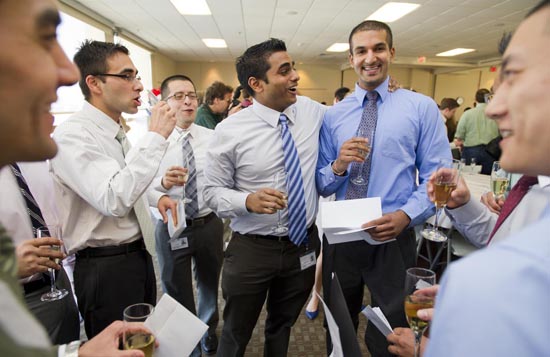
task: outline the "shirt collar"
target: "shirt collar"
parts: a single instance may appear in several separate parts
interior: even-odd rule
[[[279,118],[281,113],[262,104],[260,102],[255,100],[253,105],[251,107],[253,112],[268,124],[273,127],[277,127],[279,122]],[[295,124],[296,116],[297,109],[295,104],[293,104],[288,107],[282,112],[287,116],[289,122]]]
[[[99,109],[91,104],[87,101],[84,101],[82,112],[101,130],[105,133],[105,135],[110,137],[115,138],[121,128],[120,124],[114,121],[114,120]]]
[[[384,102],[389,92],[388,90],[389,80],[389,76],[374,90],[378,93],[378,97],[380,101]],[[360,87],[358,83],[356,83],[355,86],[355,90],[354,95],[358,101],[361,105],[362,106],[366,96],[367,90],[364,89]]]
[[[197,133],[198,128],[197,130],[195,123],[193,123],[186,129],[181,128],[177,126],[175,126],[175,127],[172,133],[172,134],[177,141],[181,141],[182,140],[189,135],[191,139],[192,138],[195,138]]]
[[[550,185],[550,178],[549,176],[545,176],[539,175],[538,178],[539,186],[541,187],[545,187],[549,185]]]

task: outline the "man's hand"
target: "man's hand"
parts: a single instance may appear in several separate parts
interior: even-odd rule
[[[492,192],[487,192],[481,196],[480,201],[492,212],[498,214],[500,214],[503,204],[504,206],[505,199],[501,198],[502,199],[495,200],[494,196]]]
[[[176,123],[175,113],[166,102],[160,100],[151,110],[151,115],[149,125],[149,131],[155,132],[161,135],[166,139],[170,135],[174,128]]]
[[[108,326],[96,336],[81,346],[78,352],[78,357],[96,357],[100,356],[121,357],[144,357],[144,353],[139,350],[119,350],[119,340],[122,338],[125,328],[134,333],[144,332],[147,333],[153,333],[141,323],[124,323],[121,321],[115,321]],[[157,339],[155,339],[155,347],[158,347],[159,344]]]
[[[454,143],[457,148],[462,152],[463,148],[464,141],[462,139],[458,138],[454,138]]]
[[[417,290],[414,293],[414,295],[418,295],[427,296],[433,298],[435,301],[439,289],[439,285],[433,285],[433,286]],[[433,308],[430,308],[426,309],[422,309],[417,311],[417,316],[421,319],[425,321],[431,321],[433,318],[434,309]]]
[[[466,183],[462,177],[460,177],[456,188],[451,194],[447,203],[447,208],[452,209],[462,206],[467,203],[470,199],[470,192],[468,188]],[[436,171],[431,176],[427,184],[427,193],[429,198],[433,203],[435,200],[435,185],[438,174]]]
[[[163,195],[159,200],[157,204],[157,207],[163,219],[163,222],[166,223],[168,222],[167,210],[171,210],[172,217],[173,219],[174,225],[178,225],[177,208],[177,201],[173,200],[169,196]]]
[[[58,270],[62,267],[55,263],[54,259],[63,259],[67,256],[60,251],[55,251],[49,248],[53,245],[61,246],[63,243],[59,238],[45,237],[26,240],[21,244],[16,247],[16,252],[18,264],[18,277],[23,278],[28,277],[34,274],[46,272],[50,268]]]
[[[278,210],[286,208],[286,202],[285,197],[283,193],[277,190],[270,188],[264,188],[259,190],[254,193],[249,194],[246,199],[246,209],[250,212],[261,214],[273,214]]]
[[[392,334],[387,336],[387,340],[389,344],[388,351],[393,354],[402,357],[413,357],[414,355],[415,339],[413,331],[409,328],[395,328]],[[423,336],[421,340],[421,351],[420,355],[422,355],[428,339]]]
[[[337,159],[333,162],[332,166],[334,171],[339,172],[343,172],[348,169],[348,165],[352,162],[364,162],[365,158],[365,155],[362,155],[361,152],[367,153],[371,151],[368,145],[368,139],[361,137],[353,137],[345,142],[340,149],[339,155]]]
[[[162,179],[161,183],[164,188],[168,190],[175,186],[183,186],[185,183],[184,177],[188,174],[188,169],[180,166],[172,166],[167,169]]]
[[[397,211],[385,214],[379,218],[368,222],[362,225],[363,229],[374,226],[376,227],[367,230],[373,239],[380,241],[386,241],[395,238],[407,227],[410,222],[410,219],[405,212],[401,210],[397,210]]]

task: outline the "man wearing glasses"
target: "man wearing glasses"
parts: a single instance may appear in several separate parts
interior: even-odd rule
[[[208,354],[216,352],[218,343],[216,333],[219,317],[217,301],[218,297],[218,286],[223,256],[223,223],[204,202],[203,195],[204,176],[202,171],[206,165],[206,152],[214,131],[195,124],[198,102],[194,84],[189,77],[182,75],[176,75],[166,78],[161,85],[161,96],[175,114],[177,122],[175,128],[168,139],[169,147],[160,165],[157,176],[152,182],[148,195],[150,205],[158,208],[163,218],[157,222],[155,233],[156,246],[161,270],[161,277],[164,291],[174,298],[208,325],[209,329],[202,340],[202,351]],[[186,229],[180,234],[171,238],[167,226],[169,213],[175,221],[186,220]],[[198,292],[198,309],[195,308],[191,265],[192,261]],[[176,216],[177,204],[185,197],[185,217]],[[201,347],[197,346],[191,355],[201,357]]]
[[[52,165],[62,218],[65,245],[69,254],[76,253],[76,261],[74,274],[75,290],[88,337],[92,338],[112,322],[122,317],[124,308],[135,303],[156,303],[156,284],[151,256],[147,251],[154,252],[153,228],[144,193],[155,176],[168,144],[167,139],[175,125],[174,113],[164,101],[152,108],[149,130],[132,149],[119,122],[122,112],[136,114],[141,103],[139,94],[143,89],[138,73],[125,47],[117,44],[94,41],[85,41],[73,59],[81,71],[80,87],[86,100],[82,109],[57,128],[54,133],[54,138],[59,146],[59,155],[52,161]]]

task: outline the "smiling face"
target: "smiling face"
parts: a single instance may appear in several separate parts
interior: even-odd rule
[[[172,95],[179,93],[189,94],[190,93],[195,93],[195,88],[191,82],[182,80],[173,80],[168,85],[168,91],[167,97],[169,98],[167,101],[171,109],[175,111],[177,126],[186,130],[195,120],[196,112],[198,104],[198,99],[190,99],[189,96],[185,96],[182,100],[176,100]]]
[[[550,90],[550,67],[547,62],[550,57],[550,24],[548,20],[550,16],[550,7],[547,6],[522,22],[513,36],[503,57],[503,63],[501,71],[501,83],[493,98],[486,108],[486,114],[497,121],[503,138],[500,145],[502,149],[501,164],[507,171],[536,175],[541,174],[550,175],[550,162],[547,157],[550,150],[550,102],[547,95]]]
[[[256,93],[255,100],[268,107],[277,111],[282,112],[288,107],[296,102],[297,98],[297,87],[300,77],[294,67],[294,63],[289,55],[286,51],[279,51],[273,53],[269,56],[267,61],[270,67],[266,74],[267,81],[254,78],[249,79],[249,83]]]
[[[42,160],[53,157],[57,151],[57,146],[50,136],[54,119],[50,112],[50,105],[57,100],[56,91],[58,87],[75,83],[78,79],[78,69],[65,55],[56,38],[56,29],[60,19],[54,2],[47,0],[21,0],[19,1],[0,1],[0,75],[0,146],[0,166],[17,161],[29,161]]]
[[[364,89],[369,91],[373,90],[381,84],[387,78],[389,66],[394,57],[395,50],[388,45],[387,38],[387,34],[385,30],[368,30],[366,31],[359,31],[354,34],[351,39],[351,52],[349,56],[350,63],[359,77],[359,86]]]

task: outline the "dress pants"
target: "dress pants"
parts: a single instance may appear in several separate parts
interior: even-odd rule
[[[66,289],[70,294],[59,300],[48,302],[42,302],[40,299],[43,294],[50,291],[50,284],[48,283],[41,288],[25,294],[25,301],[27,306],[36,318],[45,328],[51,340],[54,345],[64,344],[80,339],[80,325],[77,307],[71,285],[65,270],[62,267],[56,278],[56,287],[59,289]]]
[[[352,321],[356,330],[358,326],[365,284],[367,285],[371,295],[371,306],[380,307],[393,328],[398,327],[408,327],[404,311],[404,286],[406,270],[415,265],[415,235],[413,229],[406,229],[398,236],[396,241],[379,245],[371,245],[364,241],[360,241],[329,245],[325,236],[323,240],[323,286],[325,302],[330,303],[330,288],[332,272],[336,273],[340,282]],[[365,334],[365,342],[372,356],[391,356],[387,349],[388,345],[385,336],[369,321]],[[327,350],[329,353],[332,348],[329,335],[327,329]]]
[[[299,316],[311,292],[314,282],[315,264],[303,270],[300,265],[300,256],[309,251],[314,251],[318,257],[320,247],[317,230],[314,226],[308,234],[308,243],[297,246],[288,241],[280,241],[240,234],[235,232],[226,250],[222,276],[222,290],[226,305],[224,311],[224,324],[217,355],[218,357],[233,356],[243,356],[263,306],[267,299],[267,317],[265,327],[264,357],[283,357],[287,355],[291,328]]]
[[[223,223],[221,219],[212,214],[204,224],[188,227],[181,233],[180,237],[187,237],[189,247],[171,251],[170,239],[166,224],[159,220],[156,225],[155,234],[157,253],[161,270],[161,278],[164,291],[179,302],[209,326],[205,336],[214,335],[219,321],[218,298],[219,281],[223,257]],[[192,267],[197,286],[197,311],[195,307],[192,279]],[[197,345],[191,356],[201,356],[200,345]]]
[[[119,254],[106,256],[87,256],[77,252],[74,273],[74,284],[80,312],[84,319],[86,334],[90,340],[115,320],[123,320],[123,310],[131,304],[142,303],[156,304],[156,282],[151,255],[144,249]]]
[[[481,165],[482,167],[481,174],[490,175],[491,173],[493,163],[495,160],[491,155],[487,153],[485,149],[486,145],[479,145],[475,146],[469,147],[464,147],[462,151],[462,159],[463,157],[468,165],[469,165],[472,158],[476,158],[476,165]]]

